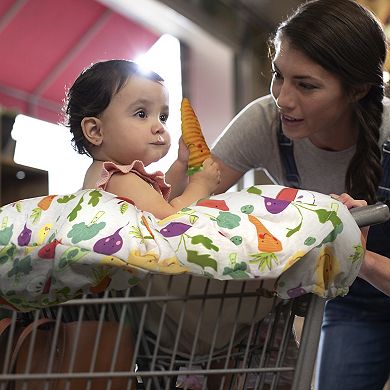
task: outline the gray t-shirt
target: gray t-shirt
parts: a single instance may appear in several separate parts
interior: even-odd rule
[[[229,166],[238,171],[245,172],[254,168],[261,168],[267,171],[278,184],[289,186],[284,176],[277,138],[277,132],[279,124],[279,113],[271,94],[257,99],[244,108],[230,123],[217,140],[212,152]],[[303,139],[294,140],[294,155],[301,182],[301,188],[324,193],[341,193],[345,191],[345,176],[350,161],[355,152],[355,146],[342,151],[328,151],[315,147],[307,137]],[[390,99],[385,98],[380,144],[390,137]]]

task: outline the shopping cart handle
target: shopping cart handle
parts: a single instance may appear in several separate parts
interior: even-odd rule
[[[388,221],[390,218],[390,211],[388,206],[384,203],[378,202],[377,204],[360,207],[350,209],[350,212],[354,218],[358,226],[361,227],[378,224]]]

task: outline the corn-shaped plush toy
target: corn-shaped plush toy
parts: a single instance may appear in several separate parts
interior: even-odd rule
[[[181,106],[181,119],[182,137],[189,151],[189,155],[187,175],[191,175],[202,169],[203,161],[212,155],[207,145],[201,130],[199,122],[194,112],[188,99],[187,98],[183,98]]]

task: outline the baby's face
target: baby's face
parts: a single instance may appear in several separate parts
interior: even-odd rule
[[[170,137],[166,125],[169,113],[169,102],[167,88],[161,83],[138,76],[132,76],[117,94],[113,96],[109,105],[100,116],[103,138],[100,152],[104,154],[104,159],[124,165],[128,165],[135,160],[141,160],[145,166],[157,161],[166,155],[170,146]]]

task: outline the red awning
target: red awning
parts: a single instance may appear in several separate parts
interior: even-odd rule
[[[155,43],[159,36],[145,27],[122,16],[94,0],[0,0],[0,106],[16,110],[24,114],[57,123],[61,118],[61,110],[66,90],[84,67],[96,61],[115,58],[133,59],[138,55],[144,53]]]

